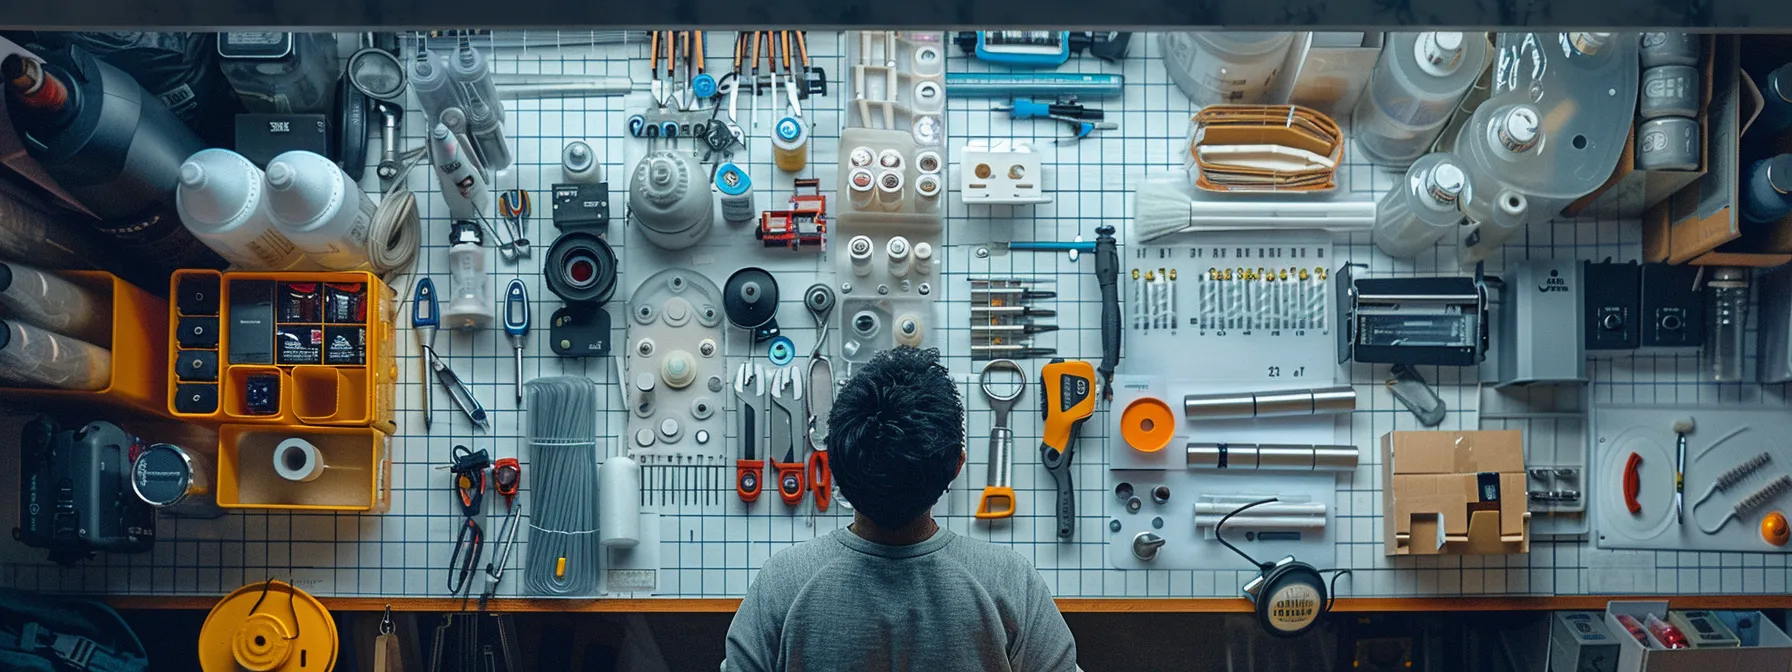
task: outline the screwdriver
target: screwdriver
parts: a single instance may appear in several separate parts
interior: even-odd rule
[[[432,370],[430,362],[430,354],[433,350],[433,341],[439,321],[438,308],[434,297],[435,289],[433,282],[429,277],[422,277],[414,288],[412,326],[419,348],[419,359],[422,365],[422,374],[419,379],[421,390],[421,405],[426,431],[431,427],[432,419],[431,403],[432,389],[429,381]]]
[[[520,404],[523,400],[524,349],[527,335],[530,328],[530,309],[525,284],[519,279],[512,279],[507,286],[504,307],[504,330],[514,350],[516,401]]]
[[[1039,103],[1026,98],[1017,98],[1009,105],[992,107],[993,111],[1008,111],[1012,119],[1054,118],[1066,121],[1074,120],[1085,121],[1100,121],[1104,119],[1104,114],[1100,109],[1089,108],[1073,102],[1065,103]]]

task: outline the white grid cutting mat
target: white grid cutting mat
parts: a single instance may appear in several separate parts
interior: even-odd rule
[[[1106,523],[1120,505],[1104,488],[1105,455],[1121,446],[1095,436],[1107,423],[1103,407],[1087,425],[1075,469],[1079,516],[1074,542],[1057,541],[1050,503],[1054,489],[1031,448],[1040,439],[1035,387],[1014,417],[1019,514],[992,526],[972,518],[984,473],[990,413],[973,384],[966,275],[987,273],[1057,280],[1059,332],[1038,338],[1063,356],[1100,359],[1099,294],[1089,261],[1025,252],[979,259],[975,251],[990,241],[1092,239],[1097,224],[1122,224],[1133,210],[1131,191],[1148,172],[1178,165],[1192,105],[1166,78],[1155,37],[1140,34],[1120,65],[1077,57],[1064,70],[1125,74],[1124,99],[1087,101],[1121,126],[1078,143],[1053,146],[1065,129],[1051,121],[1011,121],[987,99],[951,99],[948,112],[949,145],[980,137],[1025,140],[1044,151],[1050,205],[966,209],[952,190],[938,277],[937,331],[970,409],[969,464],[936,511],[948,529],[1011,547],[1033,562],[1060,597],[1234,597],[1252,573],[1241,563],[1238,571],[1121,571],[1108,568]],[[13,541],[0,542],[0,584],[47,591],[153,594],[219,594],[272,575],[324,596],[443,596],[459,518],[442,465],[457,442],[524,460],[524,503],[530,499],[529,455],[521,447],[522,413],[513,401],[512,354],[504,335],[494,328],[474,335],[441,334],[436,346],[493,414],[492,432],[476,434],[437,391],[434,432],[421,433],[414,340],[400,333],[400,435],[393,439],[393,505],[384,515],[235,512],[217,521],[164,520],[154,552],[135,556],[103,555],[75,569],[60,569]],[[1335,528],[1338,564],[1356,571],[1337,585],[1343,596],[1430,596],[1612,592],[1687,593],[1785,592],[1788,564],[1781,553],[1601,552],[1585,541],[1537,541],[1528,556],[1388,558],[1381,553],[1379,436],[1391,430],[1420,428],[1383,386],[1386,368],[1352,364],[1339,372],[1361,395],[1347,433],[1366,458],[1356,472],[1339,477]],[[541,282],[540,262],[552,237],[547,198],[565,142],[585,139],[601,154],[612,195],[611,240],[622,241],[627,146],[624,98],[510,102],[508,127],[518,164],[496,187],[522,186],[534,194],[534,257],[517,265],[488,261],[493,297],[515,276],[529,283],[536,326],[527,345],[526,377],[585,374],[604,387],[600,450],[614,455],[623,425],[612,361],[557,359],[547,347],[545,321],[558,304]],[[793,510],[768,493],[749,509],[734,497],[728,465],[648,477],[648,506],[662,514],[659,596],[738,597],[770,554],[849,523],[840,506],[817,516],[808,500]],[[1699,383],[1695,357],[1644,357],[1593,363],[1592,403],[1786,405],[1783,386]],[[805,353],[815,337],[799,294],[831,266],[813,251],[763,250],[747,230],[719,223],[704,244],[686,258],[719,285],[740,266],[757,265],[776,273],[782,290],[781,323]],[[646,44],[556,46],[581,32],[523,34],[527,46],[494,51],[498,72],[624,75],[648,82]],[[1530,227],[1488,262],[1489,273],[1525,258],[1634,259],[1641,239],[1635,222],[1590,219]],[[830,76],[830,97],[808,100],[815,133],[808,170],[832,197],[845,67],[842,35],[812,31],[809,51]],[[1375,250],[1366,233],[1336,238],[1337,262],[1363,262],[1374,276],[1455,273],[1450,251],[1427,252],[1412,262],[1390,260]],[[430,170],[418,169],[408,178],[424,214],[426,246],[418,270],[446,282],[447,215]],[[1473,370],[1421,367],[1450,408],[1442,429],[1477,429],[1479,398]],[[793,178],[772,167],[766,118],[747,152],[736,156],[756,180],[759,209],[783,206]],[[1348,157],[1344,179],[1380,194],[1395,176]],[[638,267],[627,245],[618,245],[624,268],[612,313],[656,267]],[[732,34],[711,33],[711,73],[725,68]],[[405,145],[423,144],[422,115],[413,109],[405,121]],[[518,595],[522,562],[514,558],[501,595]],[[987,69],[951,50],[950,71]],[[726,348],[732,358],[746,352],[745,335],[735,330]],[[1126,352],[1127,358],[1200,357],[1200,353]],[[17,500],[0,501],[0,516],[16,516]],[[391,282],[406,297],[414,276]],[[497,535],[497,514],[486,522],[488,537]]]

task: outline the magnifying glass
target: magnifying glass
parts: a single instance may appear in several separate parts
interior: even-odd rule
[[[383,120],[382,135],[382,159],[375,169],[384,189],[390,189],[391,182],[398,177],[399,165],[397,145],[398,127],[403,115],[403,104],[407,89],[407,77],[405,69],[392,52],[378,47],[367,47],[355,52],[349,59],[346,73],[351,85],[369,98],[375,100]]]

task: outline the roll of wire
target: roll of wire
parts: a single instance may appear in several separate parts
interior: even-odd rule
[[[525,586],[530,594],[550,596],[596,596],[601,552],[598,527],[599,466],[597,457],[599,385],[582,375],[532,379],[526,386],[529,408],[525,436],[534,470],[527,551],[524,567]]]

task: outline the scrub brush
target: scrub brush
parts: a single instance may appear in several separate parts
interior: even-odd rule
[[[1148,178],[1135,192],[1134,240],[1142,244],[1171,234],[1192,231],[1316,229],[1339,231],[1367,231],[1374,226],[1376,204],[1372,201],[1326,201],[1285,199],[1267,200],[1247,200],[1240,198],[1227,198],[1223,200],[1198,200],[1189,185],[1186,170]]]

